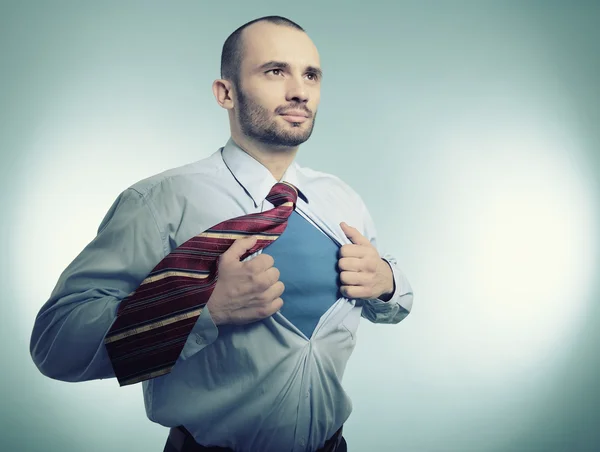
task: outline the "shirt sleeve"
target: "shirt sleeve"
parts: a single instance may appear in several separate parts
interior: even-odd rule
[[[392,254],[382,252],[377,243],[377,234],[374,222],[365,204],[361,201],[365,228],[364,235],[378,251],[381,257],[388,262],[393,273],[394,285],[394,292],[392,296],[387,302],[379,299],[366,299],[364,301],[361,316],[374,323],[383,323],[394,324],[398,323],[406,317],[411,311],[413,302],[413,291],[406,277],[400,269],[396,259]]]
[[[72,382],[115,377],[114,372],[104,344],[104,338],[115,320],[119,302],[133,291],[168,252],[163,232],[145,197],[132,187],[119,195],[100,224],[96,237],[90,242],[62,273],[50,297],[36,316],[30,343],[30,351],[33,361],[42,374],[54,379]],[[214,341],[217,334],[217,329],[205,307],[190,334],[179,359],[186,359]]]

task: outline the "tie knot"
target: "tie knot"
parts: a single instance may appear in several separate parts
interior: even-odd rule
[[[277,207],[287,202],[292,202],[295,208],[296,203],[298,194],[297,190],[295,186],[289,183],[285,182],[277,182],[272,188],[266,198],[270,202],[276,207]]]

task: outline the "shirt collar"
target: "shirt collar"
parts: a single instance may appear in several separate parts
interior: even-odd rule
[[[256,207],[262,203],[266,198],[274,184],[278,182],[273,176],[269,170],[257,160],[243,150],[230,138],[221,151],[223,160],[230,171],[239,184],[243,187],[253,200]],[[282,176],[281,181],[289,182],[297,188],[300,196],[308,204],[308,200],[299,187],[298,172],[298,165],[294,159]]]

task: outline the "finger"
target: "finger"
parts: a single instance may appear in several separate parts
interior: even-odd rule
[[[266,271],[274,265],[274,260],[272,256],[265,253],[261,253],[253,259],[245,262],[244,263],[249,271],[255,273],[262,273]]]
[[[263,291],[274,285],[279,280],[280,272],[276,267],[270,267],[267,271],[260,273],[255,274],[255,287],[256,291]]]
[[[355,244],[364,244],[362,245],[370,244],[370,241],[365,237],[355,228],[351,226],[344,222],[341,222],[340,225],[345,235]]]
[[[266,318],[271,316],[280,310],[284,303],[282,299],[279,297],[265,304],[261,303],[259,306],[252,307],[250,306],[246,307],[235,313],[235,317],[239,321],[235,323],[245,324],[252,323],[260,319]]]
[[[280,272],[278,268],[274,267],[270,267],[270,268],[266,270],[263,274],[264,275],[266,280],[269,284],[269,286],[274,284],[279,280],[280,276]]]
[[[348,271],[342,271],[340,274],[340,282],[344,285],[361,286],[365,286],[369,284],[372,278],[367,274]]]
[[[284,293],[285,287],[283,282],[277,280],[277,282],[259,295],[256,299],[262,304],[270,304],[274,300],[280,297]]]
[[[269,304],[265,309],[266,314],[265,317],[268,317],[274,314],[279,311],[282,307],[284,302],[283,302],[282,298],[278,297]]]
[[[258,240],[258,236],[246,236],[235,240],[227,250],[222,254],[221,258],[230,259],[235,259],[239,261],[244,254],[249,250],[256,244]]]
[[[274,313],[280,310],[282,307],[284,303],[282,298],[280,297],[273,300],[273,302],[271,304],[271,308],[273,312]]]
[[[343,285],[340,290],[343,296],[349,299],[363,298],[367,298],[369,295],[369,289],[362,286]]]
[[[362,271],[361,259],[353,257],[343,257],[338,260],[338,269],[341,271],[353,271],[358,272]]]
[[[340,257],[349,257],[360,258],[364,257],[367,251],[364,245],[346,244],[340,247]]]

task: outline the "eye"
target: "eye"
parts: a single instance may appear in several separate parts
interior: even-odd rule
[[[279,76],[282,71],[282,69],[272,69],[268,71],[266,72],[268,73],[270,72],[277,76],[278,74]]]
[[[317,81],[319,79],[317,74],[315,73],[308,73],[307,75],[312,78],[309,79],[312,81]]]

